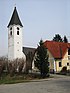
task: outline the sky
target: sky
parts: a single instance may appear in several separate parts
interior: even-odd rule
[[[43,41],[50,40],[52,40],[55,35],[56,34],[60,34],[62,38],[63,38],[65,34],[70,42],[70,0],[0,0],[0,56],[4,56],[8,54],[8,31],[7,26],[9,22],[13,12],[15,6],[16,6],[20,19],[23,25],[24,25],[23,30],[23,46],[26,47],[35,47],[36,49],[37,45],[41,39],[41,37]]]

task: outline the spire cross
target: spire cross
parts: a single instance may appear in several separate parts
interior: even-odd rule
[[[16,7],[16,3],[15,2],[14,7]]]

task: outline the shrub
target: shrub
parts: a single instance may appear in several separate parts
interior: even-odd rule
[[[20,73],[18,74],[23,73],[21,72],[25,70],[25,63],[23,59],[15,59],[17,60],[9,61],[8,66],[8,70],[11,76],[15,74],[15,72],[16,72]]]
[[[61,71],[60,73],[66,75],[67,71],[67,67],[65,66],[64,66]]]
[[[12,61],[10,61],[6,58],[5,57],[1,57],[0,60],[0,77],[3,72],[7,72],[7,73],[11,75],[9,76],[13,76],[15,73],[16,72],[20,73],[25,71],[26,65],[26,63],[23,58],[21,59],[16,59]]]
[[[65,65],[62,69],[62,72],[66,72],[67,71],[67,67]]]
[[[0,77],[3,72],[3,68],[1,64],[0,65]]]
[[[3,57],[0,57],[0,77],[4,70],[5,71],[6,71],[8,66],[8,62],[7,58]]]
[[[19,59],[18,61],[18,65],[17,68],[19,73],[21,73],[25,71],[25,63],[23,59]]]
[[[13,76],[15,73],[15,66],[14,62],[11,62],[11,64],[10,62],[8,66],[9,70],[8,68],[10,76]]]

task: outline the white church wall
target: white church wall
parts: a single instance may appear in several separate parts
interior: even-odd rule
[[[12,31],[12,35],[10,35],[10,31],[11,33],[10,28],[8,28],[8,59],[11,60],[12,60],[12,59],[14,56],[14,42],[13,33],[13,29]]]
[[[17,58],[22,58],[22,28],[18,25],[16,26],[14,26],[14,57]],[[19,27],[19,35],[17,35],[17,27]]]
[[[12,59],[12,60],[17,58],[21,58],[24,57],[22,50],[22,27],[18,25],[14,25],[10,27],[12,27],[12,35],[10,35],[10,28],[9,26],[8,33],[8,59]],[[19,35],[17,35],[17,31],[19,31]],[[19,27],[19,30],[17,30],[17,27]]]

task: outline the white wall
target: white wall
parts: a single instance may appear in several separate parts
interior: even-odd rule
[[[18,58],[22,58],[24,55],[22,52],[22,27],[18,25],[12,25],[14,26],[10,26],[8,29],[8,59],[10,60]],[[12,27],[12,36],[10,36],[10,27]],[[19,35],[17,35],[17,30],[18,32],[17,27],[19,27]]]

